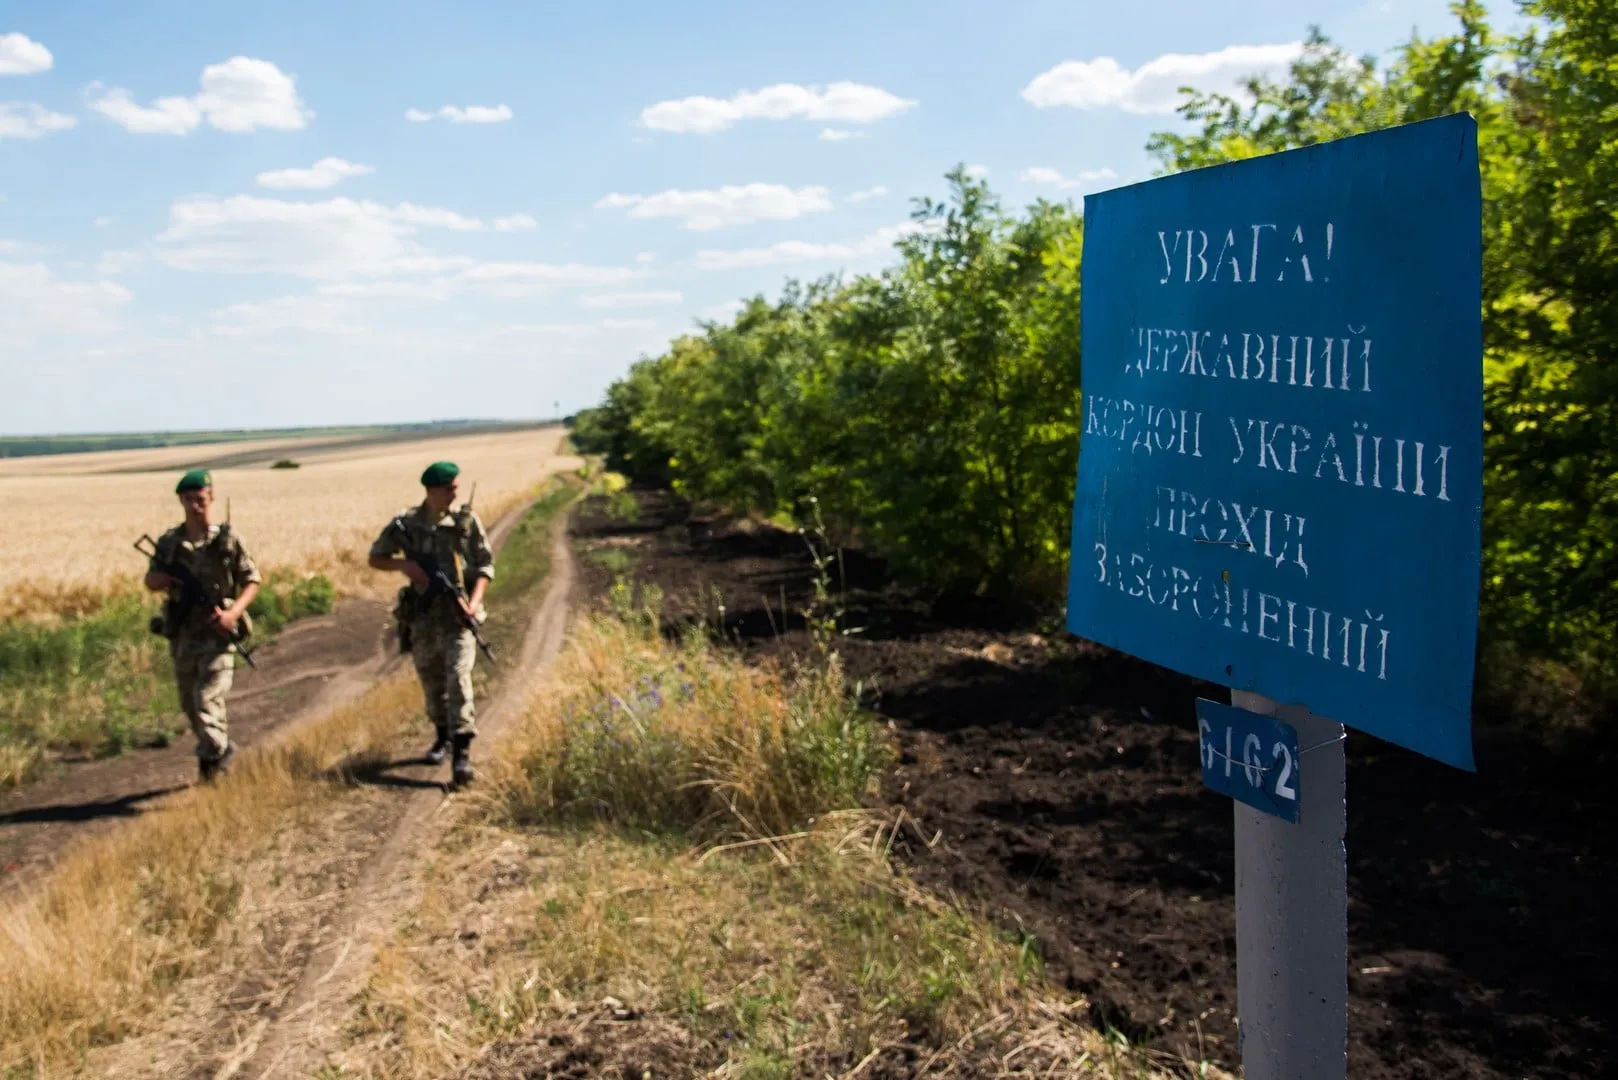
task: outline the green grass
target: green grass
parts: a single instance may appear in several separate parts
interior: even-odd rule
[[[130,748],[166,745],[186,729],[174,685],[166,640],[149,632],[148,623],[160,606],[146,596],[119,596],[89,615],[48,623],[25,620],[0,621],[0,788],[33,780],[52,760],[66,756],[114,756]],[[251,608],[255,644],[263,644],[289,622],[330,611],[336,598],[331,582],[322,576],[299,577],[271,574]]]
[[[496,559],[496,572],[484,600],[488,616],[481,630],[497,656],[493,667],[480,655],[474,671],[474,686],[479,697],[486,695],[501,672],[515,664],[533,609],[532,600],[549,573],[553,526],[557,516],[567,509],[579,487],[571,479],[553,479],[546,485],[506,539]]]

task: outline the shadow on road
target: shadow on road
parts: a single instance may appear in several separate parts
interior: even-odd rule
[[[183,789],[187,785],[176,785],[111,799],[91,801],[73,804],[40,806],[21,809],[0,815],[0,827],[23,824],[50,822],[82,822],[111,817],[133,817],[142,812],[140,804]]]

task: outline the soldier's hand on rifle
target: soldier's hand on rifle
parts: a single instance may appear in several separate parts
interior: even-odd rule
[[[233,609],[223,608],[215,608],[210,616],[210,626],[223,636],[230,636],[234,634],[239,623],[240,617]]]
[[[429,576],[425,570],[412,560],[403,560],[399,568],[407,577],[413,586],[419,589],[425,589],[429,583]]]
[[[159,592],[166,591],[182,586],[181,582],[167,574],[154,570],[147,574],[144,580],[146,586],[150,591]]]
[[[459,597],[458,602],[466,618],[475,624],[481,623],[475,610],[465,597]]]

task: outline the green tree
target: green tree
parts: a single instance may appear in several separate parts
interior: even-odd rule
[[[1485,211],[1485,533],[1483,615],[1485,636],[1537,655],[1571,661],[1589,675],[1611,677],[1618,662],[1618,382],[1613,361],[1618,340],[1618,224],[1612,201],[1618,177],[1618,23],[1600,0],[1532,0],[1521,7],[1534,21],[1522,36],[1503,42],[1491,34],[1481,2],[1452,4],[1459,28],[1450,36],[1407,42],[1383,76],[1369,58],[1350,58],[1315,30],[1286,81],[1249,80],[1248,101],[1187,91],[1180,113],[1201,126],[1194,134],[1158,133],[1148,144],[1166,171],[1199,167],[1465,110],[1477,118]]]

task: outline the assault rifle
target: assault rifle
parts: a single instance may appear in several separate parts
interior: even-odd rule
[[[478,647],[487,656],[491,663],[496,661],[491,649],[480,631],[478,621],[467,613],[461,602],[466,596],[439,563],[437,556],[429,552],[406,553],[406,558],[421,568],[428,576],[428,589],[416,595],[416,608],[418,612],[424,611],[435,598],[443,596],[453,605],[457,619],[461,626],[471,632]]]
[[[189,568],[178,562],[160,560],[157,543],[147,534],[143,534],[133,545],[136,550],[150,559],[157,570],[182,583],[179,597],[170,596],[165,602],[163,615],[152,618],[149,628],[155,633],[171,637],[171,631],[176,631],[188,614],[200,604],[210,611],[223,607],[220,596],[206,588]],[[250,668],[257,669],[250,650],[245,644],[247,633],[243,625],[239,623],[228,639],[235,652],[245,660]]]

